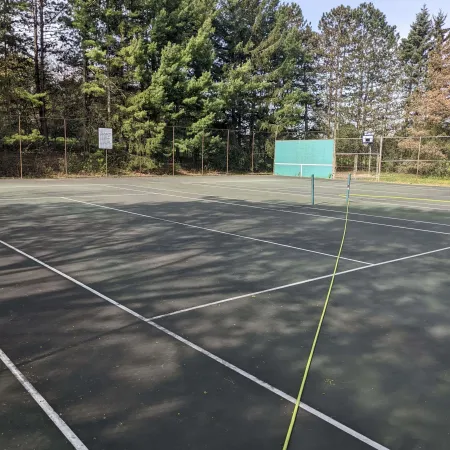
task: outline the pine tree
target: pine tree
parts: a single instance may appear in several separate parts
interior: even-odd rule
[[[433,45],[433,49],[437,47],[443,43],[448,33],[449,29],[445,26],[447,18],[447,14],[440,10],[436,16],[433,16],[433,27],[432,31]]]
[[[450,134],[450,40],[444,36],[443,40],[430,55],[428,71],[428,81],[427,88],[416,93],[411,103],[410,112],[413,116],[413,128],[416,130],[422,130],[431,135]]]
[[[357,26],[354,11],[349,7],[339,6],[324,14],[319,23],[319,77],[322,112],[320,123],[321,128],[330,136],[336,135],[339,128],[345,121],[343,117],[343,109],[346,96],[345,88],[346,84],[346,76],[351,72],[350,57],[353,48],[352,39],[356,32]]]
[[[313,34],[303,17],[301,10],[297,5],[279,4],[278,0],[228,0],[221,2],[221,9],[216,19],[217,25],[214,38],[218,59],[214,73],[222,80],[220,93],[225,105],[226,126],[239,129],[264,129],[272,131],[286,129],[298,131],[305,113],[305,105],[312,101],[308,89],[312,68],[312,50],[310,44]]]
[[[359,135],[369,130],[378,134],[385,134],[392,125],[393,120],[401,105],[398,93],[400,86],[398,82],[400,77],[399,70],[399,62],[397,56],[398,41],[399,37],[395,26],[388,25],[385,14],[369,3],[362,3],[354,12],[357,27],[355,33],[352,37],[352,50],[349,55],[351,69],[346,78],[348,95],[344,107],[346,117],[354,123]]]
[[[0,6],[0,41],[1,45],[0,58],[0,110],[3,116],[9,113],[16,114],[21,110],[19,96],[20,89],[26,92],[30,84],[31,62],[27,54],[28,43],[24,35],[19,33],[17,29],[17,18],[22,10],[26,8],[26,4],[18,0],[5,0]]]
[[[428,74],[426,87],[417,90],[412,94],[407,111],[408,115],[412,118],[409,133],[412,138],[402,141],[399,145],[400,149],[408,156],[409,159],[418,157],[419,147],[419,136],[422,140],[420,152],[420,165],[404,163],[400,169],[414,173],[418,171],[423,174],[444,176],[448,175],[447,165],[450,158],[450,139],[432,139],[428,137],[441,135],[450,136],[450,45],[449,34],[444,34],[443,39],[429,55]]]
[[[432,22],[427,7],[423,6],[420,12],[416,15],[416,19],[411,26],[407,39],[402,39],[400,47],[400,58],[404,67],[406,95],[408,98],[414,91],[414,90],[423,86],[426,80],[426,73],[429,53],[432,47],[433,35]]]
[[[211,37],[213,31],[212,22],[215,6],[215,1],[193,0],[195,1],[180,0],[176,4],[172,3],[172,13],[168,14],[163,10],[151,21],[156,24],[152,29],[162,41],[156,42],[143,35],[139,36],[124,53],[129,64],[135,67],[136,81],[140,83],[141,89],[129,97],[125,111],[126,118],[122,129],[134,148],[144,145],[146,153],[162,158],[169,147],[164,148],[164,131],[167,125],[187,126],[187,137],[177,141],[177,154],[184,150],[198,150],[201,131],[212,125],[219,107],[215,94],[215,84],[212,77],[211,70],[214,59],[214,54]],[[178,20],[168,27],[169,18],[174,18]],[[163,21],[166,25],[159,31],[158,27]],[[150,68],[146,61],[149,56],[151,63]],[[167,29],[171,34],[164,33]]]

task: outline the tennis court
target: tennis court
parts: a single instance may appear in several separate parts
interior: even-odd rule
[[[5,449],[238,449],[281,449],[331,277],[345,226],[345,181],[317,180],[315,190],[315,206],[311,206],[310,180],[263,176],[0,180],[0,415],[0,448]],[[408,450],[448,448],[450,415],[450,276],[450,192],[448,188],[356,182],[352,185],[347,236],[324,325],[321,333],[289,449]]]

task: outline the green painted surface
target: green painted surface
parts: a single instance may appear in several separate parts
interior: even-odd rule
[[[275,148],[274,174],[284,176],[294,176],[309,177],[313,175],[318,178],[331,178],[333,171],[333,155],[334,149],[333,140],[298,140],[294,141],[276,141]]]

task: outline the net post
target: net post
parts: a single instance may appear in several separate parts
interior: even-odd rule
[[[64,120],[64,162],[65,174],[67,177],[68,173],[68,169],[67,152],[67,122],[65,117]]]
[[[347,186],[346,201],[348,205],[350,198],[350,193],[351,179],[352,177],[351,172],[348,176]]]
[[[255,131],[253,131],[252,136],[252,140],[251,157],[251,171],[253,174],[254,170],[254,153],[255,135]]]
[[[336,149],[336,137],[334,134],[333,139],[333,160],[332,165],[333,163],[332,172],[332,179],[336,179],[337,168]]]
[[[173,126],[172,129],[172,174],[174,177],[175,173],[175,126]]]
[[[311,176],[311,205],[314,206],[315,202],[315,178],[313,173]]]
[[[419,143],[418,156],[417,161],[416,176],[418,179],[419,175],[419,172],[420,158],[422,143],[422,136],[420,136],[419,139]]]
[[[380,144],[379,157],[378,166],[377,171],[378,169],[377,177],[377,181],[380,182],[382,166],[383,145],[383,143],[384,138],[382,135],[380,138]]]
[[[228,176],[229,168],[229,145],[230,135],[230,131],[228,128],[227,133],[227,139],[226,156],[226,173]]]
[[[23,177],[23,171],[22,152],[22,144],[21,125],[21,115],[19,112],[18,120],[18,124],[19,144],[19,155],[20,175],[21,180]]]

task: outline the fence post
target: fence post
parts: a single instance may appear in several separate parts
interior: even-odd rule
[[[315,183],[314,174],[312,174],[311,177],[311,205],[314,206],[315,194]]]
[[[230,131],[228,128],[227,133],[227,140],[226,157],[226,173],[228,176],[229,168],[229,145]]]
[[[377,181],[379,182],[381,177],[382,165],[383,144],[383,136],[381,136],[380,139],[380,149],[378,158],[379,158],[378,162],[378,166],[377,171],[378,171],[377,176]]]
[[[175,126],[173,126],[172,129],[173,133],[172,134],[172,174],[174,177],[175,173]]]
[[[201,155],[201,173],[203,176],[204,172],[204,140],[205,134],[203,130],[202,136],[202,140]]]
[[[369,157],[368,170],[368,174],[370,178],[371,172],[371,167],[372,151],[372,144],[370,144],[369,147]]]
[[[354,173],[355,177],[356,177],[358,169],[358,156],[360,155],[356,154],[354,156]]]
[[[105,165],[106,177],[108,177],[108,151],[109,150],[105,149]]]
[[[333,160],[332,175],[332,179],[336,179],[337,169],[336,149],[336,137],[334,134],[333,141]]]
[[[22,152],[22,145],[21,126],[21,116],[19,112],[18,122],[19,132],[19,156],[20,162],[19,160],[20,170],[20,177],[22,180],[23,176],[23,171]]]
[[[253,131],[252,135],[252,139],[251,156],[251,171],[253,174],[254,170],[254,150],[255,136],[255,132]]]
[[[64,118],[64,160],[65,174],[67,177],[68,173],[68,169],[67,152],[67,127],[66,118]]]
[[[422,136],[420,136],[419,139],[419,147],[418,152],[417,165],[416,174],[417,178],[419,176],[419,172],[420,156],[422,144]]]

